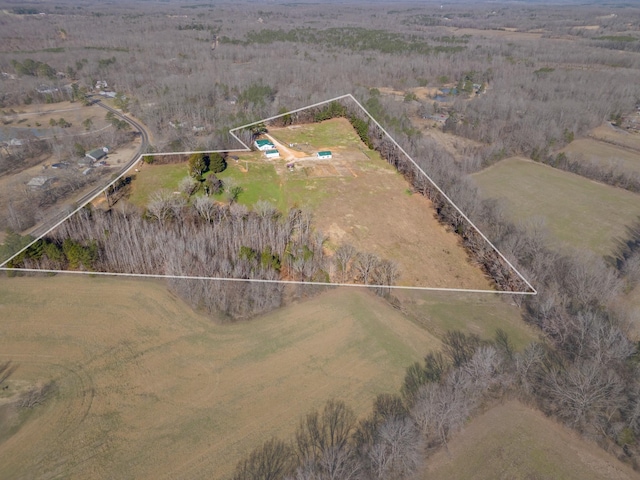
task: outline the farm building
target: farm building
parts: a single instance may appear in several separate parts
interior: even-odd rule
[[[86,153],[86,157],[94,162],[106,157],[106,156],[108,152],[108,148],[106,147],[102,147],[104,148],[98,148]]]
[[[330,151],[319,151],[317,154],[318,159],[331,159],[332,157],[332,152]]]
[[[264,139],[259,139],[254,142],[255,147],[261,151],[265,151],[272,150],[276,147],[275,146],[270,140]]]
[[[268,158],[279,158],[279,153],[277,149],[271,149],[266,151],[265,152],[265,156]]]

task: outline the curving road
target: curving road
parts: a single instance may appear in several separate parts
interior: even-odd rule
[[[72,205],[67,205],[57,212],[44,220],[30,231],[28,234],[35,238],[39,238],[63,221],[76,207],[84,205],[95,197],[105,189],[108,185],[100,185],[93,189],[74,201]],[[139,132],[141,137],[141,142],[140,146],[133,156],[118,172],[118,178],[132,167],[136,162],[142,153],[145,152],[149,144],[149,134],[143,125],[121,113],[120,111],[102,103],[100,100],[93,100],[93,104],[98,106],[112,113],[132,126],[135,130]]]

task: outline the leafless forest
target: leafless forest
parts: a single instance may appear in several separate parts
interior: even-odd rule
[[[227,129],[350,92],[354,95],[537,288],[538,296],[512,299],[520,305],[527,321],[541,331],[540,341],[516,353],[503,331],[491,342],[453,331],[445,335],[443,352],[429,352],[423,363],[410,366],[400,393],[376,398],[372,413],[359,423],[347,405],[335,400],[301,420],[294,439],[271,439],[237,466],[236,479],[281,478],[301,479],[412,478],[434,452],[483,405],[513,395],[542,409],[639,469],[640,381],[638,346],[626,334],[635,314],[618,309],[616,299],[640,283],[640,228],[631,224],[616,258],[602,258],[580,252],[556,251],[536,226],[512,224],[494,202],[481,201],[469,174],[515,154],[637,192],[640,181],[632,174],[571,162],[553,152],[590,129],[635,110],[640,102],[640,9],[628,6],[466,5],[396,3],[294,4],[143,2],[32,4],[3,2],[8,14],[0,16],[0,106],[4,110],[35,102],[63,100],[71,81],[90,90],[101,79],[128,98],[127,108],[153,131],[155,150],[235,147]],[[300,225],[302,213],[247,212],[235,207],[207,210],[207,206],[174,205],[171,220],[128,212],[92,212],[95,231],[83,230],[88,223],[69,223],[55,247],[71,251],[74,261],[104,262],[110,253],[103,250],[99,258],[92,245],[108,232],[131,244],[126,257],[112,253],[112,261],[137,262],[137,247],[156,248],[171,272],[180,273],[185,256],[202,265],[197,256],[206,254],[194,233],[191,246],[181,239],[199,224],[207,236],[216,235],[215,222],[226,222],[228,228],[252,223],[265,237],[245,231],[246,241],[231,245],[223,234],[216,243],[222,255],[211,268],[260,272],[260,278],[275,278],[270,264],[239,250],[244,246],[262,256],[267,250],[282,257],[294,231],[307,236],[299,244],[314,252],[314,237]],[[206,298],[210,306],[241,317],[280,306],[281,287],[224,286],[197,281],[172,286],[199,307]],[[479,142],[459,159],[415,128],[411,115],[418,111],[429,115],[440,108],[434,100],[380,95],[381,87],[399,90],[430,86],[458,88],[444,130]],[[462,241],[498,282],[513,282],[448,204],[406,165],[370,124],[367,132],[376,148],[413,183],[415,190],[432,198],[441,221],[461,235]],[[299,274],[313,276],[319,266],[301,261]],[[50,99],[35,90],[43,83],[59,89]],[[61,254],[51,251],[46,260],[63,262]],[[162,251],[169,242],[183,250]],[[155,271],[156,265],[139,265],[144,271]],[[254,298],[250,307],[236,300]],[[146,238],[158,240],[150,247]]]

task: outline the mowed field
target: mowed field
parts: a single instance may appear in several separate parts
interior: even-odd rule
[[[175,478],[180,479],[227,478],[239,458],[273,435],[289,438],[302,416],[331,398],[341,398],[361,416],[368,412],[375,394],[398,391],[406,367],[440,344],[434,337],[369,292],[358,289],[334,289],[252,321],[221,326],[195,313],[167,291],[162,282],[100,277],[61,275],[53,277],[0,278],[0,360],[12,360],[19,365],[0,401],[0,424],[12,426],[11,435],[0,439],[0,478]],[[57,392],[28,415],[11,418],[5,406],[9,395],[30,385],[52,380],[57,384]]]
[[[559,243],[590,250],[600,255],[611,255],[616,249],[618,240],[625,238],[625,227],[634,223],[640,216],[640,196],[630,192],[595,182],[579,176],[521,158],[508,158],[472,176],[480,187],[482,196],[504,199],[504,207],[514,221],[525,221],[535,217],[544,219],[551,234]]]
[[[446,449],[441,450],[428,460],[429,468],[422,478],[432,480],[466,479],[485,480],[505,479],[516,480],[543,479],[608,480],[630,480],[640,478],[639,474],[597,446],[582,439],[576,433],[546,417],[541,413],[515,401],[510,401],[492,408],[472,421],[460,432],[454,435]]]
[[[586,138],[573,141],[562,150],[572,160],[585,160],[591,163],[595,163],[604,167],[609,168],[614,167],[626,172],[635,173],[640,173],[640,152],[632,149],[610,144],[602,141],[595,140],[591,138]]]

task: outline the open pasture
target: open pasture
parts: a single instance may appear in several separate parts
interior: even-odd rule
[[[410,291],[406,290],[393,293],[402,302],[402,311],[410,317],[416,323],[437,337],[441,337],[449,330],[459,330],[468,334],[476,334],[481,338],[487,340],[495,339],[496,329],[503,329],[507,334],[512,344],[516,350],[522,350],[530,343],[537,340],[538,334],[535,329],[527,325],[522,318],[522,312],[517,306],[498,294],[492,295],[469,293],[460,293],[421,291]]]
[[[638,151],[589,138],[573,141],[562,150],[572,160],[585,160],[602,166],[606,168],[616,168],[625,171],[636,173],[640,173],[640,151]]]
[[[546,417],[541,413],[516,401],[510,401],[492,408],[472,421],[460,432],[455,434],[447,446],[428,460],[429,467],[422,478],[432,480],[473,478],[477,480],[510,479],[524,480],[529,479],[629,480],[639,478],[639,474],[596,445],[586,441],[574,432]]]
[[[362,289],[334,289],[248,322],[220,326],[197,314],[167,291],[161,282],[97,277],[60,275],[53,277],[0,278],[0,360],[13,360],[20,367],[8,381],[10,393],[24,385],[55,380],[58,390],[41,406],[34,409],[28,417],[17,419],[18,429],[8,438],[0,439],[0,478],[217,478],[227,478],[239,458],[275,434],[284,438],[292,434],[301,416],[332,398],[342,399],[360,415],[367,413],[376,394],[399,390],[406,367],[440,342],[381,300]]]
[[[552,235],[559,244],[567,244],[577,248],[587,249],[602,255],[614,254],[619,240],[625,237],[626,227],[636,221],[640,215],[640,197],[630,192],[592,181],[580,176],[566,172],[521,158],[508,158],[472,176],[480,187],[483,196],[505,200],[504,207],[514,221],[525,221],[532,218],[542,218]]]
[[[634,150],[640,151],[640,135],[636,134],[617,128],[612,127],[608,122],[590,131],[589,136],[597,140]]]

